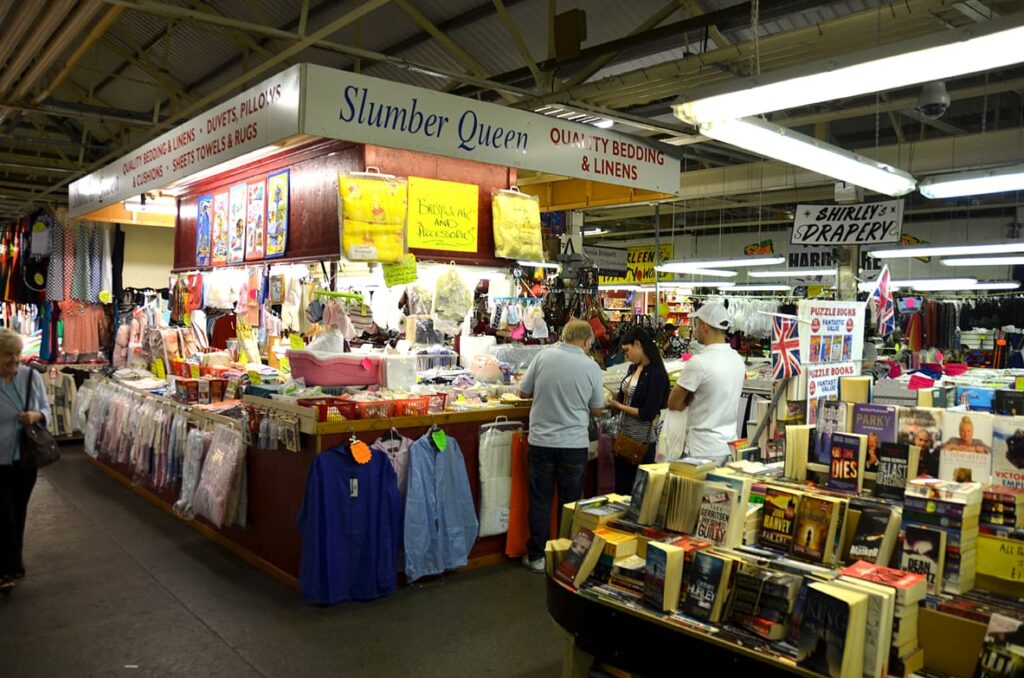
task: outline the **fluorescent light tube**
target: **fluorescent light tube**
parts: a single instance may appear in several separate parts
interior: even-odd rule
[[[1016,290],[1020,288],[1021,284],[1020,282],[1012,281],[1007,281],[1005,282],[979,282],[969,289],[972,290]]]
[[[664,262],[661,266],[685,266],[689,268],[697,268],[701,269],[712,268],[721,268],[746,267],[764,265],[772,265],[784,263],[786,259],[780,256],[756,256],[736,259],[682,260],[672,260]]]
[[[148,199],[145,204],[138,200],[127,200],[123,202],[123,206],[126,211],[133,212],[141,212],[153,214],[161,214],[176,215],[178,210],[176,202],[170,202],[160,201],[156,199]]]
[[[628,291],[632,292],[639,291],[642,289],[640,285],[634,285],[624,284],[622,285],[599,285],[599,291]]]
[[[710,281],[688,280],[682,281],[671,281],[659,283],[660,287],[668,289],[683,288],[732,288],[736,283],[729,281]]]
[[[1024,265],[1024,255],[1018,255],[1016,256],[998,256],[976,257],[970,257],[946,259],[942,259],[941,263],[946,266],[1001,266]]]
[[[556,269],[560,268],[560,264],[556,262],[544,262],[534,261],[520,260],[516,262],[521,266],[528,267],[552,269]]]
[[[986,255],[992,255],[1024,253],[1024,243],[998,243],[992,244],[948,246],[902,247],[894,249],[881,249],[869,251],[868,255],[874,258],[909,258],[955,256]]]
[[[596,229],[585,230],[581,233],[585,236],[591,236],[603,234],[607,232],[606,230],[599,228],[594,228]]]
[[[746,292],[763,291],[767,292],[790,291],[793,286],[782,284],[739,284],[728,288],[728,292]]]
[[[695,93],[691,100],[673,105],[675,116],[695,126],[708,121],[738,118],[909,86],[918,83],[941,80],[1016,64],[1024,60],[1024,15],[1017,13],[1006,18],[944,32],[830,59],[824,65],[817,62],[744,80],[736,80],[727,85]]]
[[[920,182],[919,189],[923,196],[934,199],[985,194],[1020,190],[1024,189],[1024,163],[1012,166],[990,169],[955,173],[930,177]]]
[[[917,181],[910,174],[886,164],[846,150],[766,121],[753,118],[722,120],[700,124],[700,132],[709,137],[755,153],[890,196],[902,196],[914,190]]]
[[[836,276],[837,273],[835,269],[786,269],[782,270],[761,270],[749,271],[748,276],[756,278],[804,277],[821,276]]]
[[[949,279],[930,279],[911,281],[903,281],[902,287],[910,287],[916,291],[952,291],[970,289],[974,289],[978,282],[975,278],[953,278]]]
[[[700,268],[695,265],[689,265],[677,263],[670,263],[654,267],[656,271],[667,273],[677,273],[695,275],[705,275],[713,277],[735,277],[738,272],[727,270]]]

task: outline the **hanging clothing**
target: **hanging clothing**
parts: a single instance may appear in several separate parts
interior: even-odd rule
[[[101,321],[102,311],[98,306],[85,304],[75,301],[66,301],[59,304],[64,327],[63,340],[63,354],[68,355],[82,355],[99,353],[100,348],[100,341],[99,330]]]
[[[69,221],[64,228],[64,233],[63,282],[63,300],[71,300],[74,275],[75,271],[75,237],[76,229]]]
[[[101,230],[98,226],[93,228],[90,240],[89,253],[89,296],[88,301],[91,303],[98,303],[101,289],[102,275],[102,235]]]
[[[90,274],[89,253],[91,234],[88,224],[79,221],[75,226],[74,237],[74,256],[72,274],[72,285],[71,298],[78,301],[88,301],[90,288],[89,281]]]
[[[382,437],[373,443],[371,449],[384,455],[390,462],[396,475],[399,491],[403,501],[406,495],[408,480],[409,452],[414,440],[404,436],[398,435],[390,437]]]
[[[300,588],[306,602],[329,605],[348,600],[370,600],[394,593],[397,588],[397,556],[402,534],[401,503],[394,471],[385,454],[372,454],[368,463],[358,464],[346,443],[317,455],[309,471],[305,496],[297,521],[302,538],[300,573]]]
[[[415,442],[410,449],[410,464],[406,502],[404,537],[405,559],[405,572],[409,581],[467,565],[469,554],[476,540],[479,526],[463,455],[457,441],[448,436],[445,450],[439,450],[429,433]]]

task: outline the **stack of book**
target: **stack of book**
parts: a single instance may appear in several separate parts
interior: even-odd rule
[[[989,485],[984,488],[980,524],[994,532],[1001,528],[1024,528],[1024,489],[1008,487],[999,485]]]
[[[579,588],[592,574],[604,549],[605,539],[587,528],[581,528],[574,537],[570,547],[556,567],[554,575],[555,579],[575,588]]]
[[[613,567],[615,563],[636,554],[638,545],[638,538],[633,534],[605,528],[599,528],[593,532],[605,540],[604,548],[592,575],[603,581],[608,581]]]
[[[731,617],[735,623],[760,636],[769,640],[780,640],[786,637],[790,618],[795,606],[802,582],[802,576],[775,571],[749,563],[744,562],[739,565],[731,608]]]
[[[942,592],[960,594],[973,589],[977,571],[977,547],[982,500],[982,484],[974,482],[961,483],[922,478],[909,481],[905,492],[903,518],[904,543],[901,568],[927,576],[929,593],[936,594]]]
[[[687,593],[689,575],[692,570],[697,553],[714,545],[711,542],[688,535],[676,535],[659,540],[683,550],[684,558],[684,573],[680,590],[680,604],[684,603]]]
[[[926,580],[919,575],[860,561],[840,571],[838,581],[863,582],[886,588],[894,592],[891,627],[891,640],[887,657],[888,675],[897,676],[906,676],[924,667],[924,656],[917,636],[919,603],[927,596]],[[885,637],[879,629],[879,637]],[[883,626],[887,618],[882,617]]]
[[[892,508],[881,505],[851,509],[851,520],[856,520],[856,525],[848,553],[846,555],[845,562],[850,563],[860,560],[875,564],[888,565],[891,561],[899,541],[901,514],[898,508]]]
[[[628,511],[624,514],[627,519],[642,525],[650,525],[655,523],[658,517],[664,487],[669,469],[668,464],[640,464],[638,468],[631,494]]]
[[[609,586],[620,589],[633,594],[643,594],[645,583],[645,569],[646,559],[637,555],[633,555],[619,561],[613,565],[609,581]]]
[[[747,504],[745,524],[743,535],[743,544],[757,544],[759,540],[763,516],[763,503],[759,502],[751,502]]]
[[[616,502],[609,502],[594,506],[587,506],[579,509],[574,512],[570,534],[571,539],[579,529],[586,528],[595,531],[603,528],[610,522],[626,515],[629,507],[627,505]]]
[[[709,548],[696,553],[693,566],[687,578],[687,589],[683,610],[686,615],[712,623],[719,623],[723,618],[726,608],[726,604],[734,587],[736,572],[742,560],[736,556],[713,548]]]

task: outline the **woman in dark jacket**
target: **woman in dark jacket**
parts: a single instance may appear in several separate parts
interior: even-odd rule
[[[649,446],[643,463],[653,463],[657,437],[652,425],[666,405],[670,389],[669,380],[662,357],[653,339],[641,329],[634,328],[626,331],[621,340],[621,348],[630,366],[617,395],[610,405],[611,409],[619,411],[619,433],[624,434],[635,440],[647,442]],[[638,467],[615,457],[615,489],[618,494],[630,495]]]

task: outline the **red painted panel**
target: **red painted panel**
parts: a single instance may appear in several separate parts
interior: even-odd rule
[[[508,188],[516,182],[516,169],[369,145],[365,146],[343,142],[318,140],[297,148],[288,150],[252,164],[195,183],[179,201],[185,213],[194,215],[197,195],[223,191],[234,184],[290,167],[290,223],[286,257],[276,262],[338,258],[340,251],[337,210],[337,175],[339,171],[361,170],[368,166],[377,167],[384,173],[400,176],[417,176],[480,185],[478,248],[476,253],[455,253],[418,249],[412,250],[421,261],[455,261],[460,263],[484,265],[505,265],[509,261],[495,259],[491,213],[491,194],[494,189]],[[195,267],[195,216],[186,216],[179,219],[175,237],[174,267],[177,271]]]

